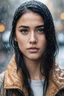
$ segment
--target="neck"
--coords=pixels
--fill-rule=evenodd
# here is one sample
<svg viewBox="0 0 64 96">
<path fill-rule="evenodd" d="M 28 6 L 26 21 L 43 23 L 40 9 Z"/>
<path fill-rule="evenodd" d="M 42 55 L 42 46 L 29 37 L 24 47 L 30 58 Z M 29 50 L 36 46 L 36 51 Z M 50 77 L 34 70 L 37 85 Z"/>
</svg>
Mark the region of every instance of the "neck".
<svg viewBox="0 0 64 96">
<path fill-rule="evenodd" d="M 30 75 L 30 78 L 34 80 L 40 80 L 42 76 L 40 70 L 40 63 L 41 63 L 40 59 L 38 60 L 33 60 L 24 58 L 25 63 Z"/>
</svg>

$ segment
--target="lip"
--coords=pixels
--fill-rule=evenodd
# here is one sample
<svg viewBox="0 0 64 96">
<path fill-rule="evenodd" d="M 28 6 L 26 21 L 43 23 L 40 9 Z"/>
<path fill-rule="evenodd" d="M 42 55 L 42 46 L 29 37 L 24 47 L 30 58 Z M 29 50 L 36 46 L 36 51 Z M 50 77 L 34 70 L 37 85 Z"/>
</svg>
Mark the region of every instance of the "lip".
<svg viewBox="0 0 64 96">
<path fill-rule="evenodd" d="M 34 53 L 38 52 L 39 48 L 33 47 L 26 49 L 30 51 L 28 52 Z"/>
</svg>

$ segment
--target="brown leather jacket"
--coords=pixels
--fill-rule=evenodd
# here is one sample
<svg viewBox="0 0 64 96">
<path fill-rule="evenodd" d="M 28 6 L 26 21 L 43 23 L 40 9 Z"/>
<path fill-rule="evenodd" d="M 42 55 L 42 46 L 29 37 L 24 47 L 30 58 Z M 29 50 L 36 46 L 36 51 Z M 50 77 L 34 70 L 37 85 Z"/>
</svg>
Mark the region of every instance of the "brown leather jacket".
<svg viewBox="0 0 64 96">
<path fill-rule="evenodd" d="M 18 89 L 22 91 L 25 95 L 26 96 L 28 96 L 28 94 L 25 88 L 23 88 L 23 83 L 22 72 L 19 70 L 18 74 L 17 72 L 17 68 L 16 63 L 14 57 L 13 57 L 8 66 L 6 71 L 5 72 L 4 85 L 4 91 L 5 93 L 7 89 Z M 64 71 L 59 68 L 56 66 L 56 67 L 53 71 L 52 77 L 51 75 L 50 78 L 50 82 L 49 86 L 47 90 L 46 96 L 55 96 L 55 95 L 58 91 L 60 89 L 64 87 Z M 13 96 L 17 96 L 17 95 L 11 95 Z M 19 95 L 19 93 L 18 96 L 21 96 Z"/>
</svg>

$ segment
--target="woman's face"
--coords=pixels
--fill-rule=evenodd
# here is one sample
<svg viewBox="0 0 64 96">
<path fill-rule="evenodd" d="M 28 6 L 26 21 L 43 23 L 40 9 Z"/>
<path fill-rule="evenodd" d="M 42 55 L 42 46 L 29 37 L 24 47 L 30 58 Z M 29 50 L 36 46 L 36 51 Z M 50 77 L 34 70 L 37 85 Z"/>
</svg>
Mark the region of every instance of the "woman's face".
<svg viewBox="0 0 64 96">
<path fill-rule="evenodd" d="M 23 14 L 18 21 L 16 27 L 16 38 L 15 38 L 18 43 L 19 48 L 20 50 L 23 54 L 24 58 L 28 59 L 35 60 L 39 59 L 42 55 L 43 54 L 46 47 L 46 40 L 45 35 L 43 30 L 44 28 L 44 21 L 41 16 L 36 13 L 32 12 L 27 12 Z"/>
</svg>

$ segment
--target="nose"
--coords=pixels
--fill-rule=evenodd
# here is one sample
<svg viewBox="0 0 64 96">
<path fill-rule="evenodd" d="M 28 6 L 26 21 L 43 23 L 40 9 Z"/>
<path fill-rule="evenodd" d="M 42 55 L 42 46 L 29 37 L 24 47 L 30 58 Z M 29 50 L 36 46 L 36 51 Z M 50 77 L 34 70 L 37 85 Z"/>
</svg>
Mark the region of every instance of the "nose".
<svg viewBox="0 0 64 96">
<path fill-rule="evenodd" d="M 32 31 L 30 35 L 30 43 L 33 44 L 37 43 L 37 41 L 35 32 Z"/>
</svg>

